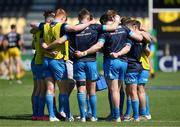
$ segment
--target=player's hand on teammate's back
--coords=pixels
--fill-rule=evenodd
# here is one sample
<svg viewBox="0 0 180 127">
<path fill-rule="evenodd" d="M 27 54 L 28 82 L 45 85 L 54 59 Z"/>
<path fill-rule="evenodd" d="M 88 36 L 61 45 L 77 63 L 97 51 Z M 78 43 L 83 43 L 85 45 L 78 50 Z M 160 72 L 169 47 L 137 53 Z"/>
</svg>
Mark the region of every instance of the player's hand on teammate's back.
<svg viewBox="0 0 180 127">
<path fill-rule="evenodd" d="M 53 57 L 57 55 L 58 53 L 58 51 L 54 51 L 52 52 L 51 53 L 51 54 Z"/>
<path fill-rule="evenodd" d="M 75 56 L 79 58 L 85 56 L 84 52 L 79 51 L 75 51 Z"/>
<path fill-rule="evenodd" d="M 46 49 L 48 46 L 46 43 L 42 43 L 42 48 Z"/>
<path fill-rule="evenodd" d="M 118 58 L 119 54 L 114 52 L 113 52 L 109 54 L 111 55 L 110 56 L 113 58 Z"/>
<path fill-rule="evenodd" d="M 93 18 L 90 22 L 90 24 L 96 24 L 96 20 L 94 19 Z"/>
</svg>

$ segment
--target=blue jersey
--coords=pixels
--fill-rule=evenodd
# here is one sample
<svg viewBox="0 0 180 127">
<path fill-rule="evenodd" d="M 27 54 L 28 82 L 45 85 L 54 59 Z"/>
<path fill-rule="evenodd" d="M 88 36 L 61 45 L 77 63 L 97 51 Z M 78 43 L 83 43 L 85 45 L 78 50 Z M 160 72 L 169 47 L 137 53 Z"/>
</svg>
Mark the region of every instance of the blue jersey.
<svg viewBox="0 0 180 127">
<path fill-rule="evenodd" d="M 73 49 L 75 50 L 84 51 L 88 49 L 92 46 L 97 43 L 98 35 L 103 32 L 103 28 L 104 29 L 102 25 L 98 24 L 94 24 L 92 25 L 91 25 L 82 31 L 80 32 L 68 33 L 68 37 L 71 42 L 71 47 L 75 48 Z M 74 61 L 95 61 L 96 59 L 96 53 L 92 54 L 85 56 L 81 58 L 78 58 L 74 56 Z"/>
<path fill-rule="evenodd" d="M 120 26 L 113 32 L 107 32 L 100 35 L 99 38 L 98 42 L 103 42 L 104 44 L 103 52 L 104 54 L 104 59 L 112 57 L 110 55 L 111 52 L 119 52 L 122 48 L 126 46 L 126 44 L 128 44 L 127 38 L 129 37 L 131 33 L 130 29 L 125 26 Z M 126 55 L 122 55 L 124 56 L 120 56 L 119 59 L 121 59 L 127 61 L 127 59 Z"/>
<path fill-rule="evenodd" d="M 128 42 L 131 43 L 131 48 L 127 55 L 128 65 L 127 72 L 138 72 L 142 71 L 142 66 L 140 60 L 141 55 L 143 48 L 143 43 L 138 42 L 132 39 L 128 39 Z"/>
</svg>

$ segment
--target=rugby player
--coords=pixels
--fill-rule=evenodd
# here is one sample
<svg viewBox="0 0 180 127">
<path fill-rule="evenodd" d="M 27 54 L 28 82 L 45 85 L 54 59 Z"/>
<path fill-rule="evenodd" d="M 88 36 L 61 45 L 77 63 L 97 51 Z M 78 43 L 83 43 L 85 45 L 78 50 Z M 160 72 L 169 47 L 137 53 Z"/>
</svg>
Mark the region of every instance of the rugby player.
<svg viewBox="0 0 180 127">
<path fill-rule="evenodd" d="M 33 113 L 32 120 L 47 120 L 48 118 L 44 116 L 45 98 L 46 86 L 43 77 L 43 72 L 45 68 L 44 69 L 43 58 L 43 52 L 41 46 L 40 39 L 43 33 L 42 31 L 38 29 L 36 30 L 32 29 L 31 32 L 33 33 L 33 37 L 32 46 L 35 50 L 36 51 L 31 63 L 31 71 L 32 69 L 34 83 L 34 87 L 32 95 L 32 105 Z M 52 13 L 51 11 L 45 11 L 44 13 L 45 23 L 49 23 L 52 22 L 53 18 Z"/>
<path fill-rule="evenodd" d="M 2 26 L 0 26 L 0 74 L 2 79 L 9 79 L 9 73 L 8 69 L 9 71 L 8 67 L 9 69 L 9 54 L 7 48 L 8 44 L 7 46 L 7 41 L 5 39 L 5 35 L 4 37 Z M 8 71 L 8 73 L 6 76 L 6 72 Z M 5 69 L 4 67 L 5 65 Z"/>
<path fill-rule="evenodd" d="M 137 122 L 139 121 L 139 99 L 142 106 L 143 96 L 143 91 L 141 87 L 141 86 L 138 85 L 139 80 L 141 71 L 142 71 L 142 68 L 140 60 L 141 53 L 143 49 L 143 45 L 145 45 L 144 39 L 145 40 L 151 39 L 148 36 L 148 34 L 143 32 L 140 32 L 138 28 L 137 29 L 137 24 L 139 24 L 141 23 L 135 20 L 130 20 L 128 21 L 127 22 L 127 26 L 135 31 L 139 32 L 143 35 L 143 39 L 142 43 L 139 42 L 132 39 L 131 40 L 133 46 L 131 49 L 129 54 L 128 55 L 128 68 L 125 79 L 125 82 L 127 86 L 126 90 L 127 96 L 127 108 L 126 113 L 124 117 L 124 121 L 128 121 L 133 120 Z M 131 105 L 132 105 L 133 113 L 133 119 L 130 118 L 131 109 Z M 142 108 L 140 108 L 140 113 L 145 110 L 144 107 Z"/>
<path fill-rule="evenodd" d="M 22 67 L 21 58 L 21 53 L 20 49 L 23 43 L 22 42 L 20 34 L 19 35 L 16 31 L 16 25 L 12 24 L 14 25 L 11 25 L 11 32 L 6 35 L 6 38 L 8 42 L 8 46 L 9 58 L 9 66 L 10 80 L 14 79 L 13 78 L 13 60 L 15 60 L 16 72 L 16 78 L 18 83 L 22 83 L 20 79 L 22 78 L 23 74 L 21 72 Z"/>
</svg>

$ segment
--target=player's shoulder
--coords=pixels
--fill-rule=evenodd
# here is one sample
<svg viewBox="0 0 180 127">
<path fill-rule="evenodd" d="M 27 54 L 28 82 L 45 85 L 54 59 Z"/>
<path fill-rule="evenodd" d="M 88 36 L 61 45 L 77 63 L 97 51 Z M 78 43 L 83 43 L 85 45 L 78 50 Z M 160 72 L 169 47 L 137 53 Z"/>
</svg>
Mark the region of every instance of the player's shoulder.
<svg viewBox="0 0 180 127">
<path fill-rule="evenodd" d="M 103 25 L 99 24 L 95 23 L 97 24 L 92 24 L 88 27 L 94 29 L 98 29 L 99 27 L 103 27 L 101 26 Z"/>
</svg>

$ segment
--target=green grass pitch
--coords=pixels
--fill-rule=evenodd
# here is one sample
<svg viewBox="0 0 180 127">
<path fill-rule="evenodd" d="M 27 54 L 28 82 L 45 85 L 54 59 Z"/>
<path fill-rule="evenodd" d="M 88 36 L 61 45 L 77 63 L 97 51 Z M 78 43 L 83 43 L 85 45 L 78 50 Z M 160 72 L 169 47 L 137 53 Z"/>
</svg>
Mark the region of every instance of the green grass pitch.
<svg viewBox="0 0 180 127">
<path fill-rule="evenodd" d="M 149 97 L 150 111 L 152 116 L 152 120 L 148 121 L 142 121 L 138 123 L 130 122 L 120 122 L 122 123 L 107 122 L 103 120 L 109 113 L 109 108 L 107 96 L 107 90 L 102 91 L 97 93 L 98 98 L 97 107 L 97 111 L 100 121 L 92 123 L 92 122 L 81 123 L 79 122 L 57 122 L 51 123 L 47 121 L 31 121 L 31 103 L 30 99 L 32 90 L 32 76 L 30 72 L 28 72 L 23 80 L 23 84 L 18 84 L 13 80 L 10 84 L 8 81 L 0 80 L 0 126 L 7 126 L 11 127 L 13 126 L 18 127 L 23 126 L 23 127 L 27 126 L 32 127 L 44 127 L 57 126 L 62 127 L 62 126 L 66 127 L 70 126 L 79 127 L 90 127 L 95 126 L 99 127 L 126 126 L 159 126 L 180 126 L 180 100 L 179 102 L 180 96 L 180 72 L 176 73 L 167 73 L 157 72 L 155 79 L 150 80 L 147 86 L 160 86 L 161 88 L 165 88 L 171 86 L 177 88 L 173 90 L 165 89 L 147 89 Z M 76 89 L 73 93 L 70 98 L 71 108 L 71 112 L 75 115 L 79 114 L 76 96 Z M 46 112 L 47 115 L 47 109 Z"/>
</svg>

